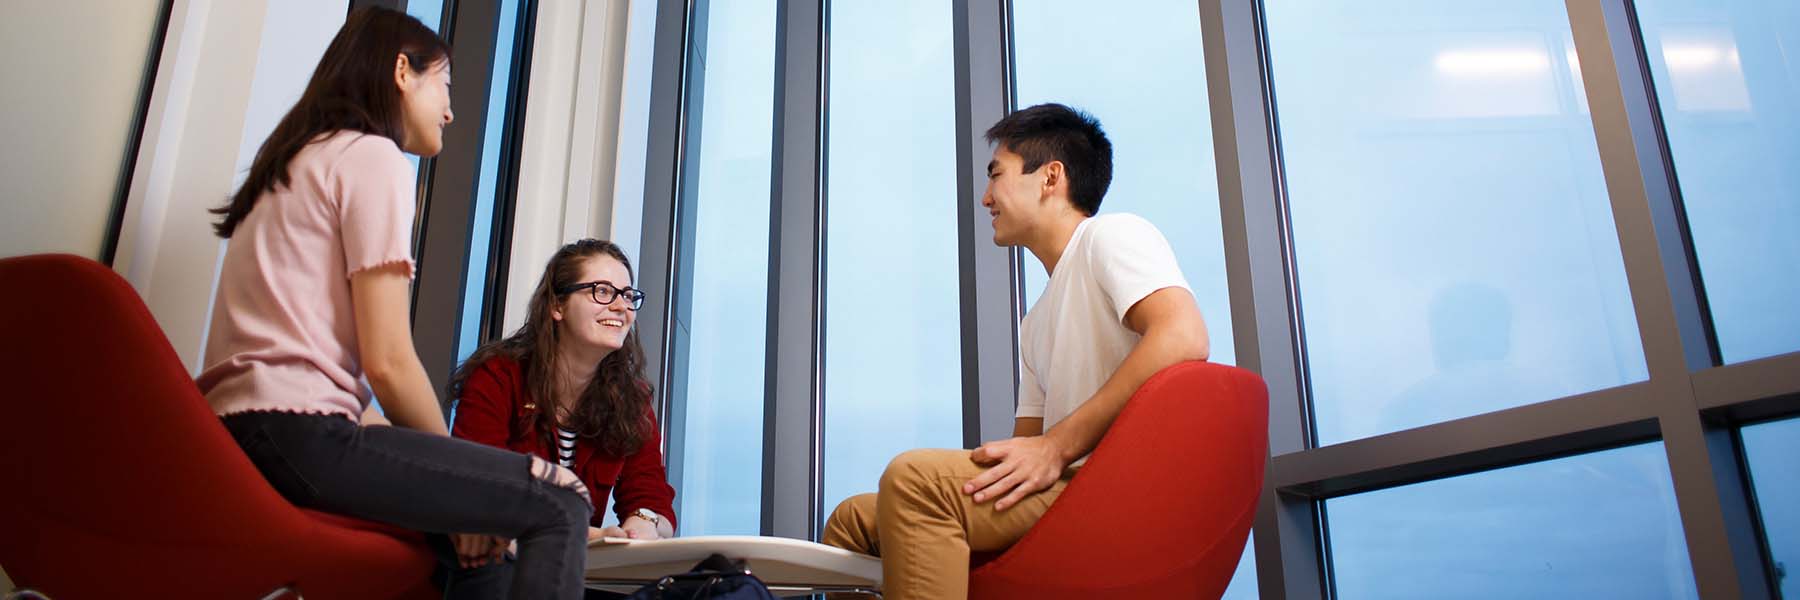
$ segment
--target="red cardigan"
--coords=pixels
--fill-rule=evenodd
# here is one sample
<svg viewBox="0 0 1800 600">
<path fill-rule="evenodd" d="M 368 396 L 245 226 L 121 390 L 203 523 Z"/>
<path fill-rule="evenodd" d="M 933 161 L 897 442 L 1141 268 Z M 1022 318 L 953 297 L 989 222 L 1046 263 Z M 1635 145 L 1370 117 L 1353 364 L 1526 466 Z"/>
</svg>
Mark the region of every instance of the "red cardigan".
<svg viewBox="0 0 1800 600">
<path fill-rule="evenodd" d="M 526 379 L 517 361 L 499 356 L 476 366 L 465 383 L 457 406 L 452 436 L 532 455 L 555 462 L 554 447 L 546 447 L 542 438 L 534 432 L 520 431 L 516 420 L 540 410 L 526 387 Z M 577 441 L 573 470 L 589 489 L 598 504 L 613 493 L 615 511 L 622 520 L 640 508 L 647 508 L 668 520 L 673 528 L 676 518 L 672 505 L 674 491 L 668 483 L 660 447 L 660 434 L 653 411 L 648 434 L 637 451 L 623 457 L 608 455 L 589 440 Z M 597 510 L 590 521 L 596 527 L 601 525 L 604 514 Z"/>
</svg>

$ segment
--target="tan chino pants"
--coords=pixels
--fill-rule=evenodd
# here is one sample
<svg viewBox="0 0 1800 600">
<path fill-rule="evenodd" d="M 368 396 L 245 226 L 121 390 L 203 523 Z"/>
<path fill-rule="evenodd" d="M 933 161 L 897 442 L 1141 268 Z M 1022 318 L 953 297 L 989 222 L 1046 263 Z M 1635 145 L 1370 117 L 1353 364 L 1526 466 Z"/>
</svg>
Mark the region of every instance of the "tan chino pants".
<svg viewBox="0 0 1800 600">
<path fill-rule="evenodd" d="M 972 496 L 962 493 L 962 486 L 985 470 L 970 460 L 970 450 L 912 450 L 895 457 L 881 477 L 878 493 L 854 496 L 841 503 L 826 522 L 823 543 L 883 558 L 883 592 L 885 600 L 950 600 L 966 598 L 970 551 L 991 552 L 1005 549 L 1023 537 L 1067 486 L 1072 470 L 1047 489 L 1027 497 L 1003 511 L 993 510 L 994 498 L 976 505 Z"/>
</svg>

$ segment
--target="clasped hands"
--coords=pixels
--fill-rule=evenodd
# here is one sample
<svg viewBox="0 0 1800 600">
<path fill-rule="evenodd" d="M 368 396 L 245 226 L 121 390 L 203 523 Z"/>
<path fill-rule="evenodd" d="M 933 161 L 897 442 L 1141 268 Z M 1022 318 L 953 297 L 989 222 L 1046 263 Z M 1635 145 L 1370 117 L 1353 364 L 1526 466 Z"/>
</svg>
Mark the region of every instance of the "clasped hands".
<svg viewBox="0 0 1800 600">
<path fill-rule="evenodd" d="M 1013 438 L 984 444 L 971 452 L 971 461 L 988 469 L 963 485 L 961 492 L 972 497 L 977 504 L 997 498 L 993 506 L 995 511 L 1002 511 L 1015 505 L 1030 495 L 1047 489 L 1062 477 L 1063 472 L 1070 462 L 1062 448 L 1046 435 Z"/>
</svg>

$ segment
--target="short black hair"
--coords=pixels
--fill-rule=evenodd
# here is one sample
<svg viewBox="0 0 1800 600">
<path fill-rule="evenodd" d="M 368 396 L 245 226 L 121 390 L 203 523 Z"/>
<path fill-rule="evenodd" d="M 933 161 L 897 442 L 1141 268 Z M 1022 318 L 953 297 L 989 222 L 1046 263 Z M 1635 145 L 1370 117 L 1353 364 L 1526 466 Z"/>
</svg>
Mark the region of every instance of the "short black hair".
<svg viewBox="0 0 1800 600">
<path fill-rule="evenodd" d="M 1062 161 L 1069 181 L 1071 200 L 1075 207 L 1090 216 L 1095 215 L 1110 184 L 1112 173 L 1112 147 L 1098 121 L 1085 112 L 1058 103 L 1045 103 L 1011 113 L 989 128 L 985 134 L 986 140 L 1021 156 L 1023 160 L 1023 172 L 1031 173 L 1050 161 Z"/>
</svg>

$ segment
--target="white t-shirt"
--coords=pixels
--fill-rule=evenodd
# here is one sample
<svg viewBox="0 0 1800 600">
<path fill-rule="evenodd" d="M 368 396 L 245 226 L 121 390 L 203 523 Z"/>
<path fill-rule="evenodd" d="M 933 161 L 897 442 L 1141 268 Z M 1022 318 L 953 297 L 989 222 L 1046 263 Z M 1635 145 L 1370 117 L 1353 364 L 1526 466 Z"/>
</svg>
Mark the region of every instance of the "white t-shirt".
<svg viewBox="0 0 1800 600">
<path fill-rule="evenodd" d="M 1059 260 L 1043 293 L 1021 322 L 1022 373 L 1016 417 L 1042 417 L 1045 431 L 1070 415 L 1109 379 L 1141 337 L 1123 324 L 1127 312 L 1138 302 L 1159 289 L 1177 287 L 1191 291 L 1164 236 L 1150 222 L 1133 214 L 1111 213 L 1085 219 L 1077 228 Z"/>
</svg>

